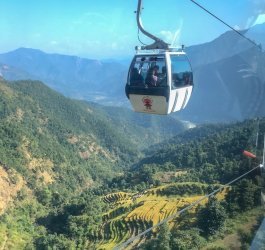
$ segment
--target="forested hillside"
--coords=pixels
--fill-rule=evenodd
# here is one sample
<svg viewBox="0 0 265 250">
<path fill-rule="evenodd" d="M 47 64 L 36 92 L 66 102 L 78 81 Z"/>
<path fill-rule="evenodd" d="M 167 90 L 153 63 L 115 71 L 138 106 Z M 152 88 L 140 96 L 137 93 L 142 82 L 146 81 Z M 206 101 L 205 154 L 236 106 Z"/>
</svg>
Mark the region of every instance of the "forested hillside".
<svg viewBox="0 0 265 250">
<path fill-rule="evenodd" d="M 118 244 L 180 210 L 209 192 L 249 169 L 258 164 L 242 156 L 243 149 L 253 149 L 257 127 L 257 120 L 249 120 L 242 123 L 202 126 L 185 131 L 185 125 L 169 117 L 147 116 L 130 113 L 122 108 L 107 108 L 94 104 L 69 99 L 51 90 L 40 82 L 32 81 L 9 82 L 0 80 L 0 187 L 0 249 L 111 249 Z M 192 241 L 184 240 L 185 247 L 196 242 L 201 246 L 206 245 L 212 236 L 221 232 L 225 234 L 225 224 L 229 230 L 233 230 L 228 222 L 242 213 L 246 213 L 259 204 L 259 180 L 255 172 L 233 188 L 226 189 L 214 198 L 193 209 L 185 216 L 172 221 L 168 227 L 163 229 L 167 236 L 170 230 L 174 238 L 167 237 L 172 250 L 178 249 L 182 235 L 192 235 Z M 159 249 L 163 234 L 158 230 L 151 233 L 147 238 L 133 244 L 134 248 Z M 212 208 L 222 214 L 214 224 L 203 228 L 204 222 L 198 218 Z M 265 119 L 260 119 L 259 124 L 260 132 L 259 149 L 262 143 L 262 136 L 265 130 Z M 258 213 L 250 218 L 257 218 Z"/>
<path fill-rule="evenodd" d="M 192 129 L 164 143 L 157 145 L 146 152 L 146 157 L 138 163 L 136 168 L 132 171 L 142 171 L 140 168 L 149 166 L 154 171 L 165 171 L 188 170 L 193 179 L 202 181 L 207 183 L 226 182 L 239 174 L 240 172 L 248 169 L 250 163 L 242 153 L 244 149 L 256 151 L 255 146 L 256 134 L 258 130 L 265 131 L 264 119 L 262 120 L 248 120 L 242 123 L 211 125 L 206 125 Z M 262 135 L 259 138 L 259 147 L 262 148 Z M 260 157 L 262 152 L 258 151 Z"/>
<path fill-rule="evenodd" d="M 185 132 L 164 143 L 155 146 L 146 151 L 146 156 L 136 164 L 121 177 L 116 177 L 110 184 L 110 190 L 126 192 L 113 193 L 104 197 L 104 201 L 112 205 L 112 210 L 107 215 L 107 220 L 114 239 L 108 243 L 107 248 L 126 240 L 128 230 L 132 234 L 137 234 L 200 199 L 206 194 L 211 192 L 257 166 L 260 162 L 262 157 L 263 137 L 265 129 L 265 119 L 259 120 L 248 120 L 242 123 L 211 125 L 204 125 Z M 227 189 L 188 211 L 157 230 L 153 230 L 153 234 L 147 234 L 147 240 L 136 240 L 132 245 L 138 249 L 202 249 L 230 249 L 234 247 L 245 250 L 249 245 L 254 231 L 262 215 L 262 210 L 251 210 L 260 204 L 260 190 L 264 183 L 260 175 L 259 168 L 253 172 Z M 251 160 L 242 154 L 244 149 L 250 150 L 257 153 L 259 159 Z M 259 130 L 258 150 L 255 149 L 255 142 L 258 128 Z"/>
<path fill-rule="evenodd" d="M 21 173 L 29 170 L 24 165 L 34 159 L 41 162 L 49 162 L 51 166 L 50 171 L 60 171 L 62 165 L 71 172 L 75 171 L 84 177 L 82 171 L 87 168 L 87 173 L 94 175 L 93 179 L 102 179 L 101 173 L 109 178 L 114 169 L 118 170 L 126 167 L 130 161 L 135 161 L 141 153 L 142 148 L 167 138 L 184 130 L 186 126 L 172 118 L 163 119 L 159 117 L 150 118 L 120 109 L 114 111 L 92 104 L 68 99 L 45 86 L 39 82 L 29 81 L 7 82 L 1 81 L 0 86 L 1 104 L 0 108 L 1 128 L 1 149 L 2 155 L 1 160 L 4 164 Z M 100 169 L 104 164 L 104 171 L 95 170 L 95 163 Z M 79 185 L 83 185 L 82 181 Z"/>
<path fill-rule="evenodd" d="M 0 83 L 0 150 L 1 154 L 0 163 L 1 187 L 7 187 L 6 191 L 0 191 L 0 213 L 3 214 L 16 198 L 21 195 L 29 202 L 38 205 L 57 204 L 90 187 L 96 187 L 120 174 L 142 155 L 142 149 L 147 146 L 160 141 L 185 129 L 184 125 L 172 118 L 163 119 L 160 117 L 148 118 L 141 115 L 130 115 L 130 111 L 126 113 L 123 109 L 115 110 L 114 112 L 94 104 L 68 99 L 47 87 L 39 81 L 27 81 L 7 82 L 2 79 Z M 163 126 L 158 127 L 157 122 Z M 169 131 L 165 133 L 168 126 Z"/>
</svg>

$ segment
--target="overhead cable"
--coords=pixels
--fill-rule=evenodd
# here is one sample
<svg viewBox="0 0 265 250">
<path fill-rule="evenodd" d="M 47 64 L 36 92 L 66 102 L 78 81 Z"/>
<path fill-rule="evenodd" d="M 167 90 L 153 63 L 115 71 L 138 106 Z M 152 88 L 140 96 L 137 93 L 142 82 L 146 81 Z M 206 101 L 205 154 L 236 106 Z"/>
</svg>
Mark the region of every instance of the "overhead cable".
<svg viewBox="0 0 265 250">
<path fill-rule="evenodd" d="M 239 35 L 250 42 L 251 43 L 262 51 L 262 48 L 252 40 L 250 39 L 240 32 L 224 21 L 220 18 L 218 17 L 214 14 L 201 5 L 195 1 L 193 0 L 189 0 L 192 2 L 202 9 L 215 18 L 231 29 Z"/>
</svg>

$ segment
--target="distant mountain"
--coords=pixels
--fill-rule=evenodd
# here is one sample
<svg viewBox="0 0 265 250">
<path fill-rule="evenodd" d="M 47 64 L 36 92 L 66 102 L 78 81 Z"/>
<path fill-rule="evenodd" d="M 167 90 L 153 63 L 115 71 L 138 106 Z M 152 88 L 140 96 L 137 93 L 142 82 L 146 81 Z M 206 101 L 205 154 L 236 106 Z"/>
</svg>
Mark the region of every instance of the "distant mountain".
<svg viewBox="0 0 265 250">
<path fill-rule="evenodd" d="M 265 44 L 265 37 L 264 35 L 265 23 L 261 24 L 259 24 L 252 27 L 246 32 L 246 36 L 253 40 L 256 44 L 261 45 L 263 48 L 264 50 Z"/>
<path fill-rule="evenodd" d="M 264 55 L 259 49 L 233 31 L 228 31 L 211 42 L 187 48 L 187 53 L 190 59 L 194 72 L 194 79 L 195 87 L 190 102 L 184 110 L 172 116 L 195 122 L 204 122 L 240 120 L 265 114 L 263 93 L 265 88 Z M 28 79 L 39 79 L 49 86 L 69 97 L 91 101 L 101 104 L 130 107 L 124 93 L 124 87 L 127 75 L 129 58 L 122 61 L 111 59 L 101 61 L 86 59 L 79 57 L 45 53 L 38 50 L 22 48 L 0 55 L 0 75 L 9 80 Z M 265 24 L 261 24 L 241 32 L 251 39 L 265 47 Z"/>
<path fill-rule="evenodd" d="M 200 66 L 207 65 L 233 56 L 251 48 L 253 44 L 249 42 L 249 41 L 233 31 L 228 31 L 221 35 L 217 38 L 210 42 L 198 45 L 187 47 L 186 51 L 192 63 L 193 68 L 195 69 Z M 265 23 L 261 24 L 251 27 L 249 30 L 239 31 L 244 35 L 251 40 L 257 43 L 257 45 L 261 45 L 265 47 Z"/>
<path fill-rule="evenodd" d="M 234 32 L 229 31 L 209 43 L 190 47 L 187 50 L 194 72 L 194 78 L 195 88 L 190 102 L 185 110 L 178 115 L 182 118 L 199 122 L 209 122 L 238 120 L 265 115 L 265 103 L 264 99 L 265 89 L 265 53 Z M 250 30 L 244 32 L 247 37 L 255 41 L 265 47 L 265 24 L 253 26 Z"/>
<path fill-rule="evenodd" d="M 86 59 L 74 56 L 70 56 L 55 54 L 48 54 L 36 49 L 22 48 L 6 53 L 0 55 L 0 63 L 6 64 L 6 67 L 11 67 L 19 69 L 17 70 L 12 77 L 5 69 L 0 69 L 1 74 L 8 80 L 14 80 L 27 79 L 29 74 L 32 79 L 37 79 L 44 82 L 49 86 L 67 96 L 79 99 L 91 100 L 98 100 L 103 99 L 108 96 L 123 96 L 123 91 L 127 72 L 127 68 L 122 64 L 115 61 L 109 62 L 104 62 L 97 60 Z M 19 73 L 19 71 L 27 72 L 26 79 L 25 76 Z"/>
<path fill-rule="evenodd" d="M 12 80 L 23 79 L 32 79 L 32 80 L 36 79 L 36 77 L 32 75 L 31 75 L 27 72 L 15 67 L 5 64 L 0 63 L 0 76 L 5 78 L 6 79 Z"/>
</svg>

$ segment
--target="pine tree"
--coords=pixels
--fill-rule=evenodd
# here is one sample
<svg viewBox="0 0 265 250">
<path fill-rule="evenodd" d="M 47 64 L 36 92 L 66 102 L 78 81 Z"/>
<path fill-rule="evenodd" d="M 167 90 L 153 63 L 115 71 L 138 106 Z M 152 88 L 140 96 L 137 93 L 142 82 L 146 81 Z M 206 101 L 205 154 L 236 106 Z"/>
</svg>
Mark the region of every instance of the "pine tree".
<svg viewBox="0 0 265 250">
<path fill-rule="evenodd" d="M 238 206 L 244 211 L 245 211 L 254 207 L 255 200 L 254 196 L 255 197 L 256 186 L 252 183 L 252 181 L 245 179 L 244 179 L 239 183 L 238 187 L 238 191 L 239 195 L 238 200 Z"/>
<path fill-rule="evenodd" d="M 210 236 L 215 234 L 217 231 L 221 230 L 224 225 L 226 217 L 226 213 L 224 208 L 223 208 L 218 200 L 214 197 L 210 197 L 205 207 L 201 209 L 198 213 L 198 227 L 203 231 L 206 236 Z"/>
<path fill-rule="evenodd" d="M 170 247 L 170 240 L 171 234 L 167 223 L 165 223 L 160 226 L 160 228 L 158 237 L 157 246 L 158 248 L 156 249 L 163 250 L 168 250 L 172 249 Z"/>
</svg>

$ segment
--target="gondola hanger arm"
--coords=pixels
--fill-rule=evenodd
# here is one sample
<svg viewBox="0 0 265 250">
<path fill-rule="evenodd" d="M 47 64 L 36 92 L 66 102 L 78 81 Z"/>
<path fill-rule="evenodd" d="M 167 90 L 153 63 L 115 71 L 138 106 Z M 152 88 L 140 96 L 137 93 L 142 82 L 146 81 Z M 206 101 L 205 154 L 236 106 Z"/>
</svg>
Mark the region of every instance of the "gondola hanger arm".
<svg viewBox="0 0 265 250">
<path fill-rule="evenodd" d="M 146 50 L 162 49 L 167 50 L 169 49 L 169 44 L 168 44 L 159 38 L 157 37 L 145 30 L 142 24 L 141 16 L 142 4 L 142 0 L 138 0 L 138 4 L 136 13 L 137 15 L 136 17 L 137 21 L 137 25 L 140 31 L 145 35 L 155 41 L 153 43 L 149 45 L 141 46 L 141 49 Z"/>
</svg>

